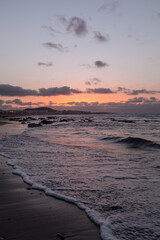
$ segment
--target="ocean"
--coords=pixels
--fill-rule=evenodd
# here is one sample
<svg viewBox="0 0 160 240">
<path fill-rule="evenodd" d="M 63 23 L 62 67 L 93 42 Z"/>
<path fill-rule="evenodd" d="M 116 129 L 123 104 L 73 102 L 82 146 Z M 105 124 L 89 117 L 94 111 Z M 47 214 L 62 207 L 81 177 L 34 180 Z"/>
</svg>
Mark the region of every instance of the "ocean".
<svg viewBox="0 0 160 240">
<path fill-rule="evenodd" d="M 79 208 L 83 209 L 86 213 L 100 228 L 102 240 L 156 240 L 160 239 L 160 115 L 129 115 L 107 114 L 92 114 L 90 115 L 74 115 L 54 116 L 52 124 L 46 124 L 40 127 L 28 128 L 18 135 L 6 136 L 0 140 L 0 148 L 1 154 L 8 157 L 8 164 L 13 166 L 13 173 L 21 176 L 24 180 L 34 188 L 42 190 L 48 195 L 76 204 Z"/>
</svg>

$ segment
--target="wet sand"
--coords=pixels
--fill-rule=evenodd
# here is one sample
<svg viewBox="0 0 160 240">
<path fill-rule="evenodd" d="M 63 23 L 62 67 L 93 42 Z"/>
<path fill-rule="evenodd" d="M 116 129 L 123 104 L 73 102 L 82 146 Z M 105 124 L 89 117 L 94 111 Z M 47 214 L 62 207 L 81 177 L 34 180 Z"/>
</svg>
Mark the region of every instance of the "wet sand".
<svg viewBox="0 0 160 240">
<path fill-rule="evenodd" d="M 86 240 L 100 240 L 99 228 L 88 218 L 84 212 L 73 205 L 57 199 L 47 196 L 42 192 L 38 190 L 34 190 L 28 185 L 24 183 L 22 179 L 18 176 L 12 174 L 12 168 L 6 164 L 7 158 L 0 156 L 0 240 L 6 239 L 25 240 L 42 240 L 63 239 Z M 8 125 L 3 125 L 3 131 L 7 134 L 7 129 L 4 128 Z M 0 132 L 2 128 L 2 124 L 0 130 Z"/>
</svg>

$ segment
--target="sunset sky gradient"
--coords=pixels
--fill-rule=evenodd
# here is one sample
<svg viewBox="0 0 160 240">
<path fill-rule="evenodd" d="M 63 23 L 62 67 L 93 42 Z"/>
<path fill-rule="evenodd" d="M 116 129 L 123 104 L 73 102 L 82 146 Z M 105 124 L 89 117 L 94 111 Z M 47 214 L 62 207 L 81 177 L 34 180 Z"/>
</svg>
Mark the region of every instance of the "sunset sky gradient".
<svg viewBox="0 0 160 240">
<path fill-rule="evenodd" d="M 118 112 L 123 113 L 160 113 L 160 0 L 154 0 L 39 0 L 0 0 L 0 27 L 1 31 L 0 46 L 1 50 L 0 69 L 0 109 L 21 109 L 30 107 L 49 106 L 55 109 L 63 109 Z"/>
</svg>

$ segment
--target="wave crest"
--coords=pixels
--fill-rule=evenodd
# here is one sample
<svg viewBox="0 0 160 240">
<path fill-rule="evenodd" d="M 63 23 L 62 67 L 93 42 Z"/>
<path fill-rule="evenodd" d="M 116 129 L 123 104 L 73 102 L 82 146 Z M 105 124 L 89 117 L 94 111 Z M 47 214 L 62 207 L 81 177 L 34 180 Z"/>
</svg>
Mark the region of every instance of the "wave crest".
<svg viewBox="0 0 160 240">
<path fill-rule="evenodd" d="M 129 147 L 134 148 L 138 148 L 145 147 L 143 148 L 147 147 L 156 148 L 160 149 L 160 144 L 156 143 L 152 141 L 141 138 L 135 137 L 128 137 L 117 141 L 117 143 L 123 143 L 129 145 Z"/>
</svg>

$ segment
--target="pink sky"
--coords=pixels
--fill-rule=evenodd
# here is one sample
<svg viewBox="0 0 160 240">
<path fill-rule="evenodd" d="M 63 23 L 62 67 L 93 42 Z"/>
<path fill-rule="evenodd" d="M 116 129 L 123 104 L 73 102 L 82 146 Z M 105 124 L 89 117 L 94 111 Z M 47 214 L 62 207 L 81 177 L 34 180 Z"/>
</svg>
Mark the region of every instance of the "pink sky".
<svg viewBox="0 0 160 240">
<path fill-rule="evenodd" d="M 7 0 L 0 3 L 1 51 L 1 56 L 0 63 L 1 67 L 0 74 L 0 109 L 13 109 L 42 106 L 45 105 L 58 109 L 72 109 L 98 111 L 150 113 L 160 113 L 160 53 L 159 49 L 160 35 L 160 0 L 137 0 L 133 1 L 123 0 L 103 0 L 99 1 L 95 0 L 60 0 L 51 1 L 38 0 L 18 1 Z"/>
</svg>

